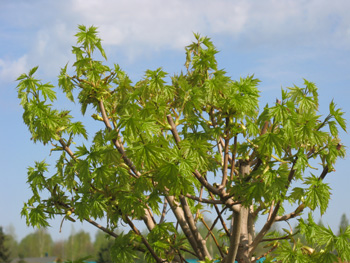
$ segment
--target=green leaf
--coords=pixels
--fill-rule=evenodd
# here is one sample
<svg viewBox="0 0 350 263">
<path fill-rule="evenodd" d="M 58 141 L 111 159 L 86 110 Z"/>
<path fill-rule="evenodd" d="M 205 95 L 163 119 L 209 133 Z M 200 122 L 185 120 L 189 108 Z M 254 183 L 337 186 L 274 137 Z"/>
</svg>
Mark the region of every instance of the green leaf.
<svg viewBox="0 0 350 263">
<path fill-rule="evenodd" d="M 291 202 L 292 203 L 296 203 L 296 202 L 300 203 L 300 201 L 304 198 L 305 194 L 305 190 L 304 189 L 299 187 L 294 187 L 289 197 Z"/>
<path fill-rule="evenodd" d="M 44 84 L 42 84 L 38 86 L 37 90 L 40 91 L 43 96 L 46 101 L 47 99 L 48 98 L 52 103 L 55 99 L 56 101 L 56 93 L 53 89 L 54 86 L 48 83 Z"/>
<path fill-rule="evenodd" d="M 107 57 L 103 48 L 102 47 L 100 38 L 97 42 L 96 40 L 96 44 L 95 42 L 97 48 L 98 48 L 101 54 L 105 59 L 106 61 L 107 59 Z"/>
<path fill-rule="evenodd" d="M 335 105 L 334 101 L 332 101 L 329 106 L 330 114 L 332 114 L 340 126 L 345 132 L 346 130 L 346 122 L 344 118 L 342 117 L 344 114 L 345 113 L 340 110 L 342 109 L 339 109 L 335 110 L 336 105 Z"/>
<path fill-rule="evenodd" d="M 321 216 L 325 212 L 328 206 L 329 201 L 330 197 L 330 188 L 327 184 L 322 181 L 324 180 L 319 180 L 316 176 L 312 175 L 311 177 L 306 178 L 304 184 L 309 185 L 309 189 L 306 190 L 305 195 L 306 193 L 306 197 L 305 204 L 312 210 L 313 210 L 319 207 L 320 208 Z"/>
<path fill-rule="evenodd" d="M 136 255 L 136 251 L 133 244 L 135 242 L 135 238 L 133 234 L 130 232 L 128 234 L 124 235 L 123 233 L 118 236 L 114 241 L 111 251 L 112 258 L 115 263 L 122 262 L 134 262 L 137 257 Z"/>
<path fill-rule="evenodd" d="M 63 91 L 66 95 L 66 96 L 70 101 L 74 102 L 74 98 L 72 92 L 74 88 L 74 85 L 72 81 L 68 75 L 67 74 L 67 68 L 68 64 L 66 64 L 64 68 L 62 68 L 59 76 L 58 77 L 58 84 L 59 86 Z"/>
<path fill-rule="evenodd" d="M 276 150 L 277 155 L 280 156 L 282 155 L 282 149 L 283 141 L 282 137 L 278 134 L 276 134 L 268 132 L 263 135 L 259 137 L 257 144 L 259 145 L 259 153 L 270 157 L 274 150 L 275 152 Z"/>
<path fill-rule="evenodd" d="M 308 160 L 307 156 L 304 152 L 304 149 L 300 149 L 297 154 L 297 160 L 294 166 L 295 169 L 300 172 L 304 172 L 308 165 Z"/>
<path fill-rule="evenodd" d="M 29 75 L 27 76 L 32 77 L 34 75 L 37 70 L 39 66 L 35 66 L 37 67 L 33 67 L 29 72 Z"/>
<path fill-rule="evenodd" d="M 29 222 L 32 226 L 40 228 L 41 227 L 48 227 L 50 226 L 46 219 L 48 219 L 43 210 L 44 208 L 41 204 L 40 206 L 33 208 L 30 209 L 29 216 Z"/>
<path fill-rule="evenodd" d="M 71 132 L 73 135 L 82 135 L 86 140 L 88 139 L 87 132 L 82 122 L 72 122 L 67 129 L 67 131 L 70 135 Z"/>
</svg>

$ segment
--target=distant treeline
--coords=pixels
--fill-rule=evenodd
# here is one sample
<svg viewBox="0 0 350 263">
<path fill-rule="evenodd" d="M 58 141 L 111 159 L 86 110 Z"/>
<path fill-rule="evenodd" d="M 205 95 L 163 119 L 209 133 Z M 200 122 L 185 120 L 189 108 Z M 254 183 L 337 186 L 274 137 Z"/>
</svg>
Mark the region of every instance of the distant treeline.
<svg viewBox="0 0 350 263">
<path fill-rule="evenodd" d="M 13 228 L 4 233 L 3 229 L 0 225 L 0 262 L 7 263 L 16 258 L 44 257 L 46 256 L 55 257 L 64 261 L 74 261 L 89 256 L 89 261 L 95 261 L 99 263 L 112 263 L 110 253 L 110 249 L 113 245 L 113 240 L 107 238 L 107 237 L 103 232 L 99 231 L 96 233 L 93 243 L 89 233 L 82 230 L 71 234 L 67 240 L 61 241 L 53 241 L 53 240 L 47 229 L 39 229 L 32 233 L 27 235 L 19 242 L 16 240 Z M 349 221 L 345 213 L 343 214 L 340 221 L 338 234 L 341 234 L 349 224 Z M 257 250 L 263 253 L 267 249 L 261 246 Z M 296 234 L 295 238 L 305 239 L 305 237 Z M 280 229 L 271 229 L 271 232 L 280 232 Z M 210 248 L 211 249 L 216 249 L 214 244 L 208 248 Z M 323 225 L 321 219 L 317 224 Z M 216 237 L 216 230 L 212 230 L 214 231 Z"/>
<path fill-rule="evenodd" d="M 97 261 L 98 259 L 99 251 L 104 249 L 109 246 L 110 241 L 103 232 L 97 232 L 93 243 L 89 233 L 82 230 L 71 234 L 67 240 L 61 241 L 54 241 L 47 229 L 38 229 L 33 233 L 26 235 L 19 243 L 13 234 L 6 233 L 5 236 L 3 247 L 8 255 L 9 259 L 19 258 L 23 258 L 53 256 L 61 259 L 74 261 L 77 259 L 89 256 L 91 260 Z M 7 262 L 5 261 L 0 259 L 0 262 Z M 1 249 L 1 243 L 0 245 L 0 251 Z"/>
</svg>

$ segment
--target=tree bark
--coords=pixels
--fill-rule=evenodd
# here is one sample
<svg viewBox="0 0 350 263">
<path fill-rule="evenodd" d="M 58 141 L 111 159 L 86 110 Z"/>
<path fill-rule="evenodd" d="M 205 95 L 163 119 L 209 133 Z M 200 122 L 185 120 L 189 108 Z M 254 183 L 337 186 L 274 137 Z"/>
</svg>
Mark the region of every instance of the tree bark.
<svg viewBox="0 0 350 263">
<path fill-rule="evenodd" d="M 205 256 L 198 245 L 197 241 L 193 235 L 189 226 L 185 218 L 184 212 L 180 206 L 175 201 L 175 197 L 173 196 L 166 196 L 166 198 L 181 228 L 189 242 L 193 250 L 198 257 L 199 259 L 204 260 Z"/>
<path fill-rule="evenodd" d="M 252 206 L 246 207 L 242 206 L 240 213 L 241 215 L 240 234 L 239 245 L 238 247 L 236 260 L 240 263 L 249 263 L 251 262 L 249 252 L 249 245 L 252 239 L 252 229 L 254 229 L 251 224 L 255 222 L 252 222 L 251 207 Z M 240 176 L 245 177 L 250 174 L 250 168 L 249 164 L 245 162 L 241 162 L 240 165 Z"/>
<path fill-rule="evenodd" d="M 249 208 L 247 207 L 242 207 L 241 210 L 241 224 L 240 229 L 241 227 L 240 234 L 240 240 L 238 248 L 237 255 L 236 259 L 241 263 L 246 263 L 250 262 L 249 253 L 249 233 L 248 229 L 249 223 L 248 225 L 249 213 Z"/>
</svg>

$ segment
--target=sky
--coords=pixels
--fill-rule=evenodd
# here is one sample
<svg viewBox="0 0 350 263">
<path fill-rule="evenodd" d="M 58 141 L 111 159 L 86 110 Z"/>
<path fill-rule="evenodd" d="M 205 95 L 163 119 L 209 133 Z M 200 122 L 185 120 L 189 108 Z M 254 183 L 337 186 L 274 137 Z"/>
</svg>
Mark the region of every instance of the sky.
<svg viewBox="0 0 350 263">
<path fill-rule="evenodd" d="M 315 83 L 319 89 L 321 114 L 326 114 L 331 99 L 346 112 L 345 118 L 349 120 L 350 104 L 350 15 L 350 1 L 346 0 L 249 0 L 174 0 L 170 1 L 158 0 L 63 0 L 59 1 L 43 0 L 0 0 L 0 119 L 2 124 L 0 131 L 0 164 L 2 168 L 0 174 L 0 225 L 7 231 L 15 231 L 18 241 L 34 230 L 26 226 L 25 219 L 20 217 L 21 208 L 31 193 L 27 184 L 27 167 L 38 161 L 49 158 L 49 148 L 33 143 L 27 129 L 22 120 L 22 111 L 17 98 L 15 78 L 38 64 L 37 77 L 56 86 L 60 68 L 73 61 L 70 47 L 76 44 L 74 36 L 80 24 L 97 27 L 110 63 L 118 63 L 129 75 L 134 82 L 140 80 L 146 70 L 161 67 L 171 75 L 184 69 L 185 56 L 184 47 L 194 41 L 193 32 L 210 37 L 220 52 L 217 56 L 219 67 L 235 80 L 253 73 L 260 81 L 261 103 L 273 103 L 281 94 L 281 89 L 295 85 L 302 86 L 304 78 Z M 348 168 L 349 156 L 335 164 L 336 172 L 330 174 L 325 180 L 333 190 L 328 210 L 322 217 L 323 223 L 337 229 L 343 212 L 350 218 L 350 182 Z M 83 229 L 94 235 L 94 228 L 86 225 L 64 223 L 60 234 L 61 217 L 51 222 L 50 233 L 55 240 L 67 239 L 71 232 Z M 342 132 L 340 136 L 345 145 L 350 146 L 349 134 Z M 319 214 L 315 214 L 316 219 L 320 218 Z"/>
</svg>

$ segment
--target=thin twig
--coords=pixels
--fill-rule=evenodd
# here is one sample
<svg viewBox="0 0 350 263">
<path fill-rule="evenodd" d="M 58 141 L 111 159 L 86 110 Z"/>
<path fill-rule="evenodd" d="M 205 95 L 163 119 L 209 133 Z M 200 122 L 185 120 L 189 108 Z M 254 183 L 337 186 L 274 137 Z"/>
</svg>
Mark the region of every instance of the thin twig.
<svg viewBox="0 0 350 263">
<path fill-rule="evenodd" d="M 224 255 L 220 246 L 216 238 L 211 229 L 210 227 L 209 229 L 209 227 L 204 220 L 202 216 L 201 219 L 201 220 L 204 225 L 205 226 L 212 237 L 220 253 L 221 257 L 224 257 Z"/>
<path fill-rule="evenodd" d="M 125 216 L 126 221 L 130 227 L 134 232 L 137 235 L 141 237 L 142 242 L 146 247 L 151 254 L 154 259 L 159 263 L 163 263 L 164 261 L 160 258 L 158 256 L 150 245 L 147 240 L 136 227 L 133 223 L 128 217 L 129 216 Z"/>
<path fill-rule="evenodd" d="M 198 197 L 188 194 L 185 195 L 186 197 L 199 202 L 201 203 L 216 204 L 224 204 L 224 202 L 220 200 L 213 200 L 205 199 Z"/>
</svg>

